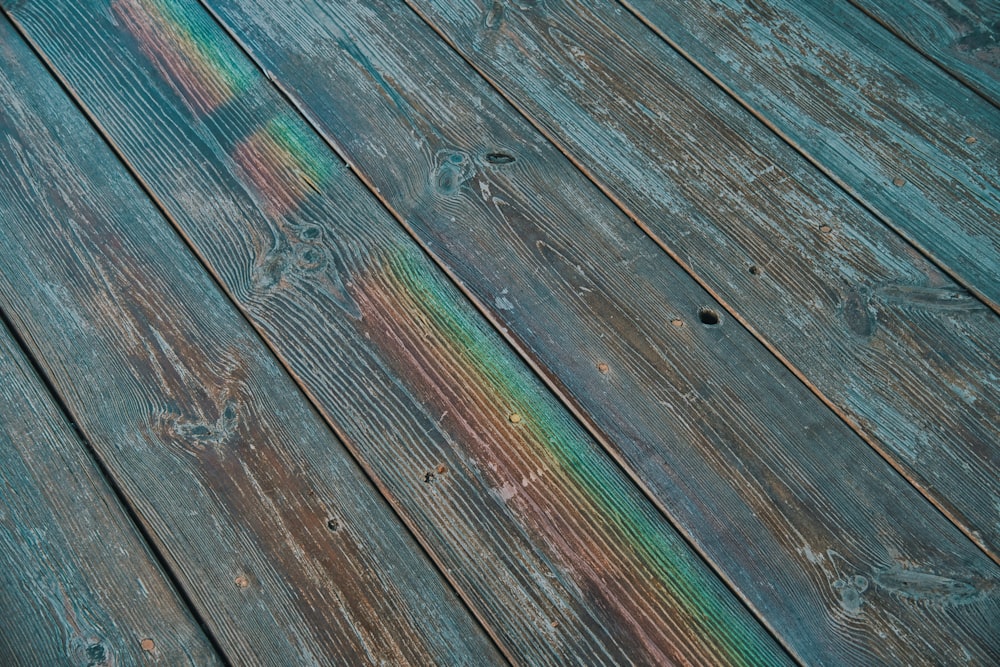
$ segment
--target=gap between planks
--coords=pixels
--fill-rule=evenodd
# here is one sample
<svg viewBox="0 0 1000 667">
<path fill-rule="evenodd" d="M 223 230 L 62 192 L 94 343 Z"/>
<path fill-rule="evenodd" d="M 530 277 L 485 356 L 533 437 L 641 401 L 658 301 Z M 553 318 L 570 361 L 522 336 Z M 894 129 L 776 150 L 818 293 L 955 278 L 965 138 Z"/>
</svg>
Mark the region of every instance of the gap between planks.
<svg viewBox="0 0 1000 667">
<path fill-rule="evenodd" d="M 728 578 L 700 546 L 692 542 L 648 488 L 640 482 L 603 433 L 534 360 L 449 267 L 435 255 L 362 170 L 321 131 L 312 117 L 285 89 L 278 78 L 266 68 L 207 3 L 197 0 L 199 4 L 268 81 L 281 97 L 343 162 L 417 245 L 428 259 L 439 268 L 517 356 L 569 412 L 587 434 L 600 444 L 601 449 L 673 530 L 675 534 L 722 584 L 776 643 L 789 659 L 800 665 L 806 664 L 764 615 L 760 613 L 742 591 L 734 587 Z M 477 609 L 472 600 L 410 519 L 396 508 L 401 504 L 365 461 L 348 435 L 329 417 L 320 400 L 278 352 L 258 326 L 169 211 L 114 143 L 99 121 L 39 46 L 8 10 L 3 10 L 8 19 L 50 73 L 125 167 L 131 177 L 149 198 L 210 276 L 212 280 L 247 322 L 256 335 L 326 423 L 373 485 L 383 496 L 414 539 L 451 587 L 464 606 L 481 627 L 507 662 L 512 665 L 518 664 L 517 660 L 489 622 Z"/>
<path fill-rule="evenodd" d="M 860 206 L 906 243 L 917 250 L 923 257 L 965 289 L 984 305 L 1000 317 L 1000 304 L 992 300 L 959 273 L 953 270 L 914 237 L 896 225 L 889 217 L 867 201 L 858 191 L 804 148 L 764 114 L 723 81 L 637 9 L 629 0 L 615 0 L 655 35 L 689 63 L 769 130 L 805 159 Z M 626 206 L 610 194 L 606 193 L 630 217 L 662 246 L 653 234 Z M 456 46 L 426 17 L 411 4 L 411 0 L 406 0 L 408 5 L 458 53 Z M 921 52 L 917 51 L 949 76 L 957 80 L 979 96 L 978 91 L 970 86 Z M 502 96 L 507 97 L 498 86 L 474 64 L 470 63 Z M 699 280 L 687 264 L 675 256 L 676 261 L 697 280 Z M 589 178 L 604 191 L 597 179 L 586 168 L 580 167 Z M 526 112 L 520 112 L 534 125 L 534 121 L 529 118 Z M 754 335 L 760 338 L 754 329 L 750 328 Z M 518 107 L 512 100 L 508 100 L 513 106 Z M 549 139 L 559 146 L 554 138 Z M 912 49 L 911 44 L 902 40 Z M 819 397 L 826 402 L 825 397 Z M 668 254 L 674 255 L 667 249 Z"/>
<path fill-rule="evenodd" d="M 425 243 L 417 232 L 368 176 L 322 128 L 322 123 L 312 115 L 308 107 L 298 101 L 275 74 L 268 70 L 260 59 L 205 0 L 197 0 L 221 28 L 246 55 L 283 98 L 351 170 L 430 259 L 466 297 L 507 343 L 601 446 L 608 455 L 702 560 L 728 587 L 790 656 L 803 665 L 803 660 L 775 629 L 769 621 L 733 583 L 698 544 L 694 543 L 671 517 L 669 511 L 632 469 L 592 419 L 580 408 L 559 383 L 542 368 L 509 330 L 442 259 Z M 934 508 L 990 559 L 1000 566 L 1000 557 L 992 553 L 956 520 L 944 507 L 926 494 L 894 459 L 883 450 L 875 438 L 866 435 L 800 371 L 743 318 L 683 260 L 660 240 L 627 206 L 607 188 L 578 160 L 565 150 L 561 144 L 510 97 L 503 90 L 496 82 L 458 50 L 455 44 L 412 4 L 411 0 L 406 0 L 407 5 L 450 49 L 507 102 L 510 107 L 575 166 L 592 183 L 707 292 L 727 310 L 760 343 L 788 369 L 844 423 L 887 462 L 905 482 L 931 503 Z M 756 118 L 771 128 L 766 119 L 753 113 Z"/>
<path fill-rule="evenodd" d="M 405 0 L 407 6 L 508 104 L 566 158 L 649 238 L 711 296 L 772 355 L 941 514 L 996 564 L 1000 565 L 1000 553 L 994 553 L 945 505 L 924 489 L 888 449 L 831 399 L 730 304 L 677 253 L 662 240 L 633 209 L 608 187 L 554 135 L 539 123 L 482 68 L 466 56 L 450 38 L 410 0 Z M 351 168 L 433 260 L 442 268 L 518 353 L 592 434 L 666 517 L 668 512 L 617 454 L 596 425 L 533 361 L 509 332 L 424 243 L 371 182 L 338 148 L 274 77 L 268 73 L 268 78 L 282 94 Z M 887 218 L 865 202 L 850 186 L 801 147 L 791 138 L 631 7 L 627 0 L 618 0 L 630 14 L 696 68 L 768 129 L 773 132 L 892 232 L 917 250 L 922 256 L 968 291 L 979 301 L 1000 317 L 1000 304 L 996 304 L 938 261 L 929 251 L 901 232 Z M 228 33 L 228 28 L 212 10 L 205 6 Z M 234 34 L 230 33 L 244 51 L 249 52 Z M 264 70 L 251 52 L 250 57 Z"/>
<path fill-rule="evenodd" d="M 437 266 L 499 334 L 516 355 L 529 367 L 536 376 L 555 396 L 585 430 L 601 447 L 618 468 L 636 487 L 666 521 L 672 526 L 676 533 L 699 558 L 724 584 L 789 656 L 801 665 L 805 664 L 764 615 L 760 613 L 742 591 L 733 585 L 721 569 L 698 544 L 694 543 L 671 516 L 666 507 L 638 477 L 601 430 L 589 417 L 528 353 L 510 332 L 474 294 L 444 261 L 435 254 L 366 174 L 350 158 L 347 154 L 320 129 L 320 125 L 283 85 L 275 75 L 266 69 L 257 57 L 204 0 L 197 1 L 264 76 L 281 96 L 323 141 L 346 165 L 414 241 L 425 255 Z M 319 406 L 317 398 L 282 360 L 282 365 L 313 404 Z M 534 127 L 535 123 L 500 90 L 503 98 Z M 546 133 L 542 132 L 542 136 L 564 154 L 562 148 Z M 594 180 L 581 164 L 569 158 L 590 180 Z M 449 48 L 465 60 L 450 41 L 442 35 Z M 435 562 L 451 583 L 450 576 L 445 568 L 435 558 Z M 492 87 L 496 88 L 493 82 L 482 73 L 475 69 Z M 715 293 L 698 279 L 699 283 L 715 298 Z M 729 312 L 733 311 L 725 302 L 718 300 Z M 341 437 L 340 430 L 331 424 L 331 428 Z M 178 230 L 190 247 L 191 241 Z M 233 296 L 224 288 L 227 297 L 234 301 Z M 204 265 L 207 260 L 195 251 Z M 376 484 L 381 492 L 388 493 L 381 485 Z M 499 647 L 500 641 L 491 633 L 492 637 Z M 456 583 L 452 584 L 464 599 Z M 617 200 L 609 196 L 616 205 L 621 206 Z M 368 468 L 364 467 L 366 474 L 372 475 Z M 504 652 L 505 657 L 513 662 L 512 658 Z M 631 219 L 636 220 L 629 212 L 625 211 Z M 440 35 L 435 26 L 431 25 L 435 32 Z M 999 564 L 1000 560 L 988 554 Z M 488 630 L 485 620 L 480 620 Z M 425 549 L 429 551 L 428 547 L 421 542 Z M 353 456 L 355 450 L 349 447 Z M 601 187 L 602 193 L 609 194 Z M 421 15 L 421 20 L 427 20 Z M 214 279 L 218 280 L 212 272 Z"/>
<path fill-rule="evenodd" d="M 178 224 L 167 208 L 140 176 L 110 138 L 103 127 L 50 60 L 6 8 L 0 7 L 5 17 L 49 73 L 114 154 L 132 179 L 149 199 L 210 277 L 213 283 L 231 303 L 275 361 L 307 399 L 309 403 L 338 440 L 367 479 L 382 496 L 406 530 L 455 593 L 462 606 L 483 630 L 499 653 L 509 665 L 517 665 L 516 659 L 488 621 L 472 604 L 469 597 L 411 520 L 397 509 L 400 503 L 360 455 L 347 434 L 328 417 L 320 402 L 272 345 L 264 333 L 209 264 L 204 256 Z M 145 529 L 88 440 L 79 431 L 76 420 L 26 347 L 16 330 L 0 310 L 0 323 L 7 325 L 54 397 L 98 464 L 100 470 L 156 555 L 156 560 L 168 575 L 171 583 L 181 591 L 182 598 L 220 655 L 224 655 L 215 636 L 210 633 L 203 617 L 195 613 L 190 597 L 162 557 L 162 545 Z M 261 70 L 270 83 L 275 84 L 274 77 L 268 72 Z M 345 161 L 354 174 L 358 172 L 353 165 Z M 695 551 L 703 561 L 704 557 L 699 551 Z M 762 624 L 772 635 L 771 628 Z M 366 188 L 372 189 L 366 181 Z M 218 18 L 212 14 L 218 24 Z"/>
<path fill-rule="evenodd" d="M 544 374 L 535 365 L 531 363 L 530 359 L 526 359 L 524 354 L 522 354 L 515 340 L 506 335 L 506 329 L 495 322 L 487 313 L 483 313 L 492 324 L 496 328 L 498 329 L 504 338 L 518 353 L 522 360 L 526 361 L 536 374 L 539 374 L 540 378 L 548 386 L 562 399 L 562 393 L 557 388 L 553 388 L 551 384 L 546 379 Z M 373 193 L 394 216 L 402 224 L 400 218 L 381 196 L 377 188 L 365 178 L 364 175 L 359 173 L 360 170 L 356 169 L 347 159 L 347 163 Z M 458 287 L 476 306 L 479 311 L 482 312 L 485 311 L 480 302 L 470 296 L 462 283 L 450 272 L 443 267 L 441 267 L 445 272 Z M 273 83 L 275 83 L 275 78 L 272 74 L 268 72 L 253 58 L 252 54 L 250 54 L 251 61 L 256 63 L 259 69 L 261 69 L 266 77 Z M 293 103 L 293 107 L 299 110 L 300 114 L 311 124 L 315 130 L 315 123 L 312 123 L 307 114 L 297 105 Z M 423 247 L 425 252 L 430 256 L 431 260 L 440 266 L 440 262 L 437 261 L 433 253 L 430 253 L 424 245 L 417 240 L 418 244 Z M 222 25 L 223 29 L 233 37 L 236 43 L 242 46 L 241 42 L 237 39 L 227 30 L 225 25 L 216 17 L 214 18 Z M 580 419 L 579 414 L 574 410 L 572 405 L 563 400 L 564 405 L 570 408 L 571 412 Z M 284 98 L 288 99 L 288 96 L 279 84 L 278 90 Z M 414 232 L 405 224 L 402 226 L 408 231 L 411 237 L 414 236 Z M 606 444 L 603 439 L 597 437 L 598 441 L 602 443 L 606 449 Z M 332 149 L 339 154 L 341 152 L 336 150 L 336 146 L 331 146 Z M 326 138 L 321 132 L 320 137 Z M 211 8 L 206 8 L 210 12 L 211 14 Z M 588 428 L 594 436 L 592 429 Z M 584 425 L 587 426 L 587 424 L 584 420 Z M 231 298 L 233 296 L 227 294 Z M 639 488 L 643 488 L 640 484 Z"/>
<path fill-rule="evenodd" d="M 162 547 L 136 512 L 114 477 L 107 468 L 104 461 L 87 437 L 79 427 L 79 421 L 53 384 L 22 336 L 21 330 L 15 326 L 4 309 L 0 305 L 0 334 L 5 329 L 17 346 L 71 430 L 79 441 L 120 507 L 147 547 L 154 561 L 204 635 L 224 666 L 231 667 L 232 664 L 215 635 L 191 599 L 186 588 L 164 558 Z"/>
<path fill-rule="evenodd" d="M 857 0 L 846 0 L 852 5 L 901 41 L 932 63 L 947 75 L 954 79 L 973 92 L 983 100 L 1000 109 L 1000 99 L 996 99 L 983 90 L 979 84 L 972 78 L 967 76 L 959 67 L 952 67 L 943 59 L 931 53 L 906 33 L 878 15 L 867 5 Z"/>
</svg>

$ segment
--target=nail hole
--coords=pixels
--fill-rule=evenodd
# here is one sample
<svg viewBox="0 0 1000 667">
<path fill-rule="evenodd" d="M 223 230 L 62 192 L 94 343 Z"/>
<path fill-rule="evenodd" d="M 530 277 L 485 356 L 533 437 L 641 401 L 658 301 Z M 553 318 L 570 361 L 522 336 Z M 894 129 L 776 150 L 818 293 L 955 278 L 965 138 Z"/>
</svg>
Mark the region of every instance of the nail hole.
<svg viewBox="0 0 1000 667">
<path fill-rule="evenodd" d="M 719 324 L 720 320 L 719 314 L 714 310 L 710 308 L 702 308 L 698 310 L 698 316 L 701 323 L 708 326 L 713 326 Z"/>
<path fill-rule="evenodd" d="M 339 523 L 334 519 L 329 519 L 326 525 L 330 531 L 335 532 L 339 529 Z"/>
<path fill-rule="evenodd" d="M 508 164 L 514 162 L 515 158 L 508 154 L 500 152 L 490 152 L 485 157 L 486 161 L 491 164 Z"/>
<path fill-rule="evenodd" d="M 427 472 L 424 477 L 424 482 L 427 483 L 431 483 L 433 480 L 435 476 L 433 472 Z"/>
<path fill-rule="evenodd" d="M 758 267 L 755 265 L 750 265 L 748 269 L 749 273 L 752 275 L 759 275 L 760 271 Z"/>
</svg>

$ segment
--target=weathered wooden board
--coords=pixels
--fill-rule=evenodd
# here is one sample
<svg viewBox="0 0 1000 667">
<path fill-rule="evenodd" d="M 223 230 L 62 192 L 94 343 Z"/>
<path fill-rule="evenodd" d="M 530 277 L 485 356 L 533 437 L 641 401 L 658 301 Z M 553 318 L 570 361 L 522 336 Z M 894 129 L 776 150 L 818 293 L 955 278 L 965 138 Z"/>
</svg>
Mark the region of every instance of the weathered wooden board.
<svg viewBox="0 0 1000 667">
<path fill-rule="evenodd" d="M 849 1 L 890 29 L 893 33 L 994 103 L 1000 106 L 1000 2 L 995 0 L 861 0 Z"/>
<path fill-rule="evenodd" d="M 970 655 L 984 661 L 997 652 L 997 569 L 747 335 L 726 319 L 718 327 L 698 324 L 698 307 L 719 308 L 548 145 L 467 72 L 400 6 L 281 3 L 246 14 L 227 4 L 230 21 L 257 52 L 276 54 L 266 64 L 273 77 L 301 76 L 314 102 L 307 111 L 343 137 L 350 156 L 435 247 L 467 248 L 467 259 L 451 262 L 467 287 L 489 304 L 541 369 L 553 368 L 577 400 L 621 447 L 620 453 L 745 598 L 800 656 L 817 663 L 899 659 L 919 663 Z M 459 498 L 505 500 L 539 545 L 553 539 L 551 561 L 569 563 L 593 607 L 640 603 L 634 594 L 603 595 L 623 572 L 607 554 L 582 567 L 574 561 L 598 546 L 578 537 L 591 523 L 616 525 L 592 493 L 618 493 L 614 476 L 601 483 L 589 469 L 600 464 L 585 440 L 565 450 L 566 433 L 578 433 L 535 388 L 468 311 L 450 303 L 452 293 L 423 259 L 380 254 L 385 270 L 369 269 L 370 237 L 399 238 L 382 216 L 331 210 L 340 179 L 317 179 L 294 200 L 260 188 L 226 158 L 241 137 L 268 121 L 271 98 L 227 47 L 189 7 L 182 16 L 212 58 L 197 67 L 163 45 L 154 49 L 142 40 L 124 52 L 97 14 L 81 15 L 67 3 L 33 3 L 14 11 L 97 118 L 305 385 L 371 464 L 404 511 Z M 399 396 L 375 371 L 358 380 L 341 353 L 353 327 L 368 334 L 400 385 L 427 398 L 426 438 L 444 437 L 465 448 L 456 456 L 416 438 L 385 448 L 369 432 L 412 433 L 409 424 L 360 426 L 346 395 L 361 385 L 383 405 Z M 321 229 L 324 275 L 303 277 L 280 265 L 267 275 L 269 240 L 239 244 L 219 238 L 255 238 L 266 225 L 240 195 L 224 188 L 227 179 L 242 179 L 273 222 L 310 220 Z M 241 89 L 222 109 L 196 111 L 221 72 L 253 91 L 253 123 L 233 111 L 246 108 Z M 553 473 L 571 461 L 587 481 L 586 493 L 575 492 Z M 151 134 L 191 127 L 200 141 L 153 139 Z M 464 497 L 467 468 L 484 477 L 489 487 Z M 149 145 L 170 146 L 170 169 L 160 166 Z M 531 603 L 514 612 L 532 624 L 545 623 Z M 107 80 L 144 80 L 144 92 L 107 85 Z M 423 534 L 438 535 L 434 518 L 415 514 Z M 296 183 L 293 172 L 279 170 L 266 182 Z M 303 154 L 319 160 L 323 150 L 309 141 Z M 299 161 L 300 174 L 330 171 Z M 195 202 L 222 201 L 210 216 Z M 464 580 L 474 602 L 487 592 Z M 543 445 L 566 461 L 553 467 Z M 163 113 L 178 96 L 188 107 Z M 442 562 L 456 563 L 441 540 Z M 420 489 L 441 494 L 420 502 Z M 645 649 L 648 635 L 627 642 Z M 181 77 L 179 62 L 197 75 Z M 433 472 L 444 456 L 445 476 Z"/>
<path fill-rule="evenodd" d="M 626 0 L 658 34 L 682 51 L 897 232 L 931 255 L 965 286 L 986 299 L 1000 313 L 1000 140 L 1000 111 L 907 46 L 845 0 L 701 0 L 685 3 L 665 3 L 654 0 Z M 660 86 L 643 89 L 645 97 L 657 98 Z M 667 68 L 668 77 L 677 81 L 683 68 Z M 655 54 L 655 49 L 639 49 L 643 59 Z M 619 87 L 616 93 L 628 97 L 630 91 Z M 616 30 L 625 21 L 608 23 Z M 701 79 L 691 69 L 688 78 Z M 817 270 L 826 271 L 829 258 Z M 628 30 L 621 39 L 632 41 Z"/>
<path fill-rule="evenodd" d="M 4 19 L 0 23 L 0 241 L 0 302 L 52 383 L 232 664 L 502 664 L 489 639 L 298 389 L 78 111 Z M 70 610 L 87 602 L 86 591 L 68 590 L 54 601 Z M 101 619 L 82 616 L 76 624 L 88 638 Z"/>
<path fill-rule="evenodd" d="M 221 665 L 216 652 L 168 580 L 100 472 L 6 328 L 0 322 L 0 665 L 148 665 Z"/>
<path fill-rule="evenodd" d="M 817 173 L 628 14 L 604 4 L 553 3 L 498 13 L 485 28 L 488 4 L 419 1 L 434 23 L 611 193 L 638 221 L 751 328 L 996 558 L 1000 542 L 1000 320 Z M 1000 134 L 992 130 L 968 150 L 979 153 L 983 199 L 975 200 L 956 175 L 939 193 L 951 208 L 969 210 L 986 233 L 962 251 L 983 264 L 991 280 L 1000 280 L 1000 268 L 989 255 L 1000 248 L 999 198 L 994 185 Z M 765 62 L 770 49 L 755 50 L 752 26 L 742 26 L 712 48 L 747 48 L 746 63 Z M 913 125 L 908 131 L 927 134 L 935 146 L 945 146 L 933 120 Z M 842 135 L 864 143 L 878 135 L 857 127 Z M 940 111 L 950 133 L 963 126 L 958 118 Z M 774 22 L 791 26 L 795 12 L 775 14 Z M 1000 116 L 990 106 L 990 124 L 1000 131 Z M 670 3 L 681 14 L 698 3 Z M 315 74 L 307 71 L 301 86 L 315 86 Z M 807 42 L 800 29 L 794 43 Z"/>
<path fill-rule="evenodd" d="M 531 664 L 783 663 L 788 658 L 745 608 L 689 548 L 654 507 L 484 321 L 361 184 L 293 111 L 198 4 L 155 0 L 29 2 L 13 12 L 62 73 L 157 198 L 305 386 L 445 572 L 514 660 Z M 149 261 L 169 275 L 192 272 L 159 255 Z M 139 277 L 145 295 L 163 282 L 152 275 Z M 162 234 L 133 222 L 132 236 Z M 134 264 L 129 253 L 115 262 Z M 286 391 L 278 383 L 268 395 Z"/>
</svg>

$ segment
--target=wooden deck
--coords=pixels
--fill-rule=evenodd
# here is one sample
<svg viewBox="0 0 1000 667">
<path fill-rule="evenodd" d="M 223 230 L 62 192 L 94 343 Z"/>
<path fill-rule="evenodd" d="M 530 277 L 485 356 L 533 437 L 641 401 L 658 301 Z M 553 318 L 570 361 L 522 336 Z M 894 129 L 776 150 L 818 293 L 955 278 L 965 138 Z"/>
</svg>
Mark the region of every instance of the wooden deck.
<svg viewBox="0 0 1000 667">
<path fill-rule="evenodd" d="M 621 664 L 1000 665 L 1000 6 L 993 0 L 629 0 L 576 3 L 553 0 L 0 0 L 0 631 L 0 665 L 356 665 Z"/>
</svg>

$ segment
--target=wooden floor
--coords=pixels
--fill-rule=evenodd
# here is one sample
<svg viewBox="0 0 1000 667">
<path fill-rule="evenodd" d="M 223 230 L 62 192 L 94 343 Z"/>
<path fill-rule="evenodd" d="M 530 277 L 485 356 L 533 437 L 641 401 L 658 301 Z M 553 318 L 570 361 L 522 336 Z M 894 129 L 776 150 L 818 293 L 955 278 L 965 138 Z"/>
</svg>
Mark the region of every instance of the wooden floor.
<svg viewBox="0 0 1000 667">
<path fill-rule="evenodd" d="M 0 665 L 356 665 L 621 664 L 1000 665 L 1000 5 L 994 0 L 604 0 L 578 3 L 553 0 L 0 0 Z"/>
</svg>

